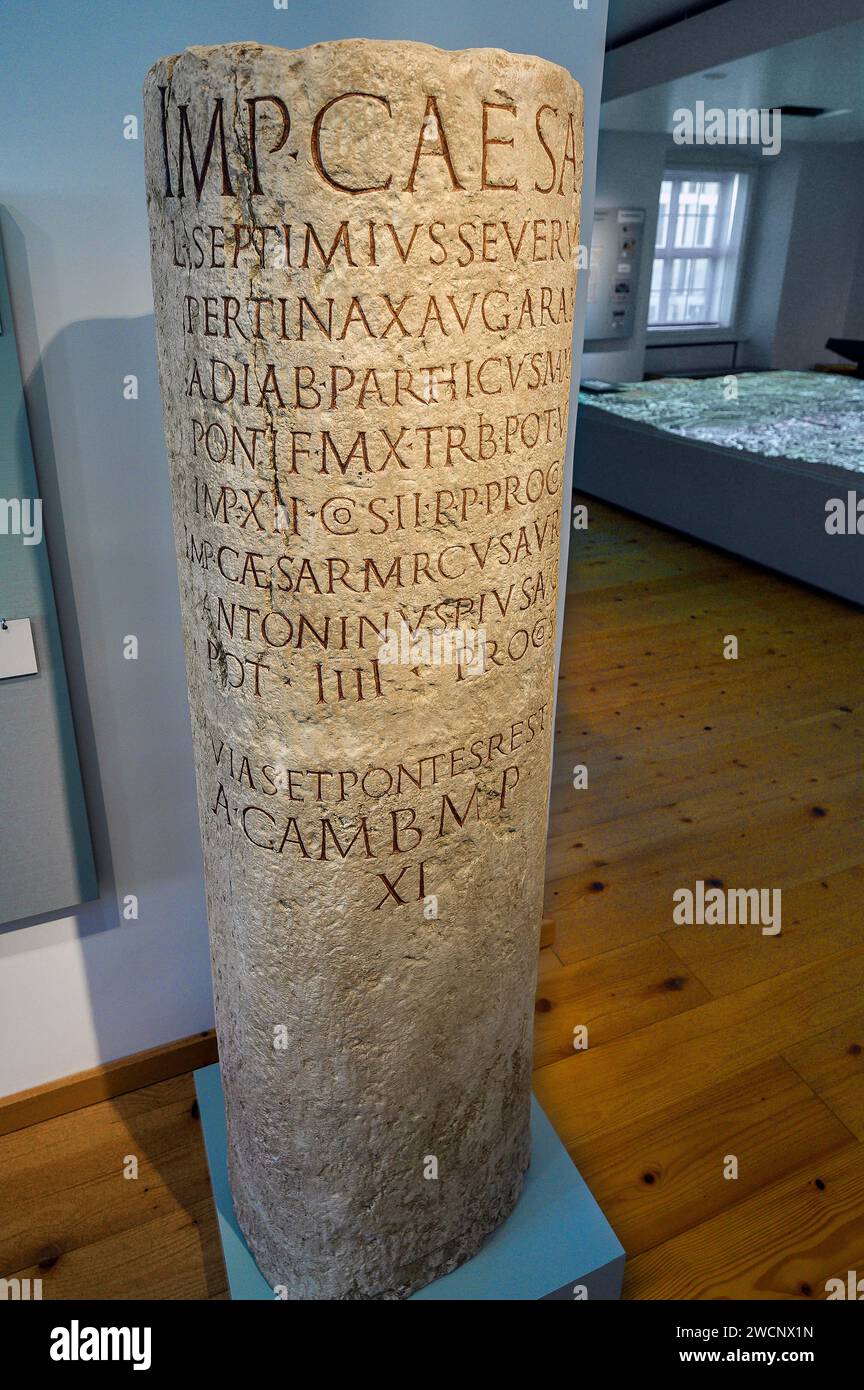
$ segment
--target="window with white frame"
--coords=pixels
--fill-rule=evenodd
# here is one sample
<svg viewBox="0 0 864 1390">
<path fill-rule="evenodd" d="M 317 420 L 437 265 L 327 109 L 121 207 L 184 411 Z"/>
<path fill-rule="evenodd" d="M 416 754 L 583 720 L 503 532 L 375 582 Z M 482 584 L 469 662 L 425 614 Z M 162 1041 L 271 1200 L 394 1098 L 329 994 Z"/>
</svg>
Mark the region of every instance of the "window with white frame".
<svg viewBox="0 0 864 1390">
<path fill-rule="evenodd" d="M 661 186 L 649 305 L 648 328 L 657 330 L 729 328 L 733 322 L 749 175 L 742 172 L 667 171 Z"/>
</svg>

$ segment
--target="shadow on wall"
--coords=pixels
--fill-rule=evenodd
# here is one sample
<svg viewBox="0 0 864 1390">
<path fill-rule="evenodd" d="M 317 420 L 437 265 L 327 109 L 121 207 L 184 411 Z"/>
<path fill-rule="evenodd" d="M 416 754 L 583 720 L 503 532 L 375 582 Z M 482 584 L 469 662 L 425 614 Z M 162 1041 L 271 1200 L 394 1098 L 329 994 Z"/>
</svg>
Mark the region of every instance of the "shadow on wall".
<svg viewBox="0 0 864 1390">
<path fill-rule="evenodd" d="M 152 315 L 133 320 L 93 320 L 72 324 L 52 341 L 26 389 L 32 412 L 38 417 L 36 449 L 48 540 L 103 897 L 146 891 L 149 883 L 187 877 L 191 849 L 200 862 L 193 768 L 164 441 L 162 434 Z M 139 398 L 124 400 L 124 379 Z M 137 641 L 137 657 L 129 657 L 130 637 Z"/>
<path fill-rule="evenodd" d="M 45 1029 L 60 1075 L 66 1030 L 83 1022 L 61 1016 L 65 985 L 49 957 L 67 922 L 75 923 L 91 1028 L 100 1057 L 117 1057 L 207 1025 L 211 997 L 201 857 L 166 460 L 161 419 L 152 315 L 133 319 L 98 319 L 72 323 L 53 338 L 24 388 L 101 896 L 93 902 L 10 925 L 7 955 L 42 951 L 50 980 L 43 997 L 41 968 L 26 975 L 29 998 L 18 998 L 14 1006 L 45 1015 Z M 87 1229 L 100 1230 L 108 1186 L 120 1181 L 128 1154 L 138 1156 L 141 1181 L 123 1185 L 130 1219 L 146 1233 L 163 1229 L 176 1263 L 157 1275 L 144 1259 L 139 1275 L 219 1291 L 223 1285 L 206 1165 L 197 1160 L 200 1126 L 189 1077 L 114 1099 L 94 1133 L 93 1161 L 106 1165 L 99 1179 L 78 1187 L 81 1219 Z M 13 1261 L 67 1298 L 66 1281 L 82 1277 L 64 1259 L 67 1238 L 49 1209 L 36 1217 Z M 24 333 L 34 332 L 22 269 L 28 264 L 20 230 L 7 220 L 3 238 L 15 257 L 19 312 Z M 137 378 L 137 398 L 124 398 L 124 379 Z M 124 657 L 129 636 L 138 639 L 138 660 Z M 123 914 L 129 895 L 137 897 L 138 919 Z M 105 1296 L 103 1276 L 94 1272 L 96 1296 Z M 143 1285 L 136 1296 L 153 1296 Z"/>
<path fill-rule="evenodd" d="M 162 435 L 152 315 L 132 320 L 101 319 L 72 324 L 52 340 L 26 388 L 56 598 L 101 892 L 99 903 L 81 906 L 81 931 L 114 927 L 122 920 L 123 900 L 130 893 L 144 899 L 149 886 L 188 876 L 191 852 L 200 866 L 194 778 L 164 442 Z M 124 378 L 137 381 L 137 399 L 124 399 Z M 129 659 L 130 637 L 137 641 L 137 658 Z"/>
<path fill-rule="evenodd" d="M 0 790 L 0 924 L 96 898 L 98 891 L 46 545 L 42 544 L 41 508 L 20 374 L 20 365 L 7 288 L 3 249 L 0 243 L 0 626 L 0 766 Z M 12 676 L 5 660 L 15 649 L 14 621 L 29 621 L 36 667 Z"/>
<path fill-rule="evenodd" d="M 99 982 L 89 978 L 96 952 L 82 951 L 101 1056 L 118 1057 L 137 1049 L 123 1039 L 146 1033 L 146 1014 L 163 991 L 177 995 L 163 1012 L 162 1038 L 191 1033 L 202 1009 L 189 1005 L 189 995 L 210 1000 L 203 880 L 165 448 L 162 429 L 152 314 L 132 319 L 94 319 L 69 324 L 51 340 L 24 386 L 69 688 L 100 889 L 97 901 L 14 924 L 7 931 L 71 916 L 82 939 L 117 928 L 128 934 L 123 944 L 99 959 Z M 35 230 L 5 218 L 4 241 L 16 281 L 16 324 L 20 338 L 38 341 L 29 293 L 28 250 Z M 127 659 L 128 637 L 137 639 L 138 659 Z M 129 916 L 128 898 L 137 897 L 138 917 Z M 124 393 L 124 379 L 136 378 L 136 389 Z M 125 972 L 125 978 L 105 978 L 112 970 Z M 20 949 L 31 949 L 25 933 Z"/>
</svg>

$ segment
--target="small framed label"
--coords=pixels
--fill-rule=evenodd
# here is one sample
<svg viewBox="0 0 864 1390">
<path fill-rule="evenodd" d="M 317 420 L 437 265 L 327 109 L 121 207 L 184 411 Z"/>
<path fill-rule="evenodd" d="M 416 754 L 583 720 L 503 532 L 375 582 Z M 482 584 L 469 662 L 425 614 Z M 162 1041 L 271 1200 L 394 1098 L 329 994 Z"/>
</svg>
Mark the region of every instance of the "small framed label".
<svg viewBox="0 0 864 1390">
<path fill-rule="evenodd" d="M 33 639 L 30 619 L 6 620 L 0 619 L 0 679 L 37 673 L 38 669 Z"/>
</svg>

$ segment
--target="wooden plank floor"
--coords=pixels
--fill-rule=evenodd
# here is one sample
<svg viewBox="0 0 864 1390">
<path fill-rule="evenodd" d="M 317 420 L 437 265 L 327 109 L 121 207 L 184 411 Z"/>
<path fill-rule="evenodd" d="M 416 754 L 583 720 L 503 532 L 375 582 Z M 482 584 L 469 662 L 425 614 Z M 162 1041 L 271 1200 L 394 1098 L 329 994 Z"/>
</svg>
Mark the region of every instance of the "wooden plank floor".
<svg viewBox="0 0 864 1390">
<path fill-rule="evenodd" d="M 590 529 L 574 537 L 559 701 L 546 908 L 557 920 L 556 946 L 541 953 L 536 1036 L 537 1093 L 629 1253 L 625 1296 L 637 1298 L 820 1298 L 828 1278 L 864 1270 L 864 846 L 862 617 L 856 610 L 589 500 Z M 188 1074 L 0 1138 L 0 1273 L 42 1278 L 45 1297 L 225 1298 L 226 1286 L 191 1080 Z M 782 933 L 772 938 L 753 926 L 673 926 L 672 892 L 701 878 L 724 886 L 782 888 Z M 588 789 L 573 790 L 573 767 L 588 766 Z M 723 641 L 738 637 L 739 660 L 723 660 Z M 577 1026 L 588 1027 L 588 1050 L 572 1048 Z M 122 1176 L 129 1155 L 139 1158 L 138 1179 Z M 730 1155 L 737 1159 L 738 1178 L 723 1176 Z"/>
<path fill-rule="evenodd" d="M 864 618 L 853 608 L 588 499 L 590 529 L 574 535 L 557 722 L 545 911 L 557 919 L 556 946 L 543 952 L 537 1019 L 537 1093 L 629 1254 L 624 1296 L 639 1298 L 824 1298 L 826 1279 L 864 1268 L 864 785 Z M 782 889 L 782 932 L 768 937 L 756 926 L 674 926 L 672 893 L 699 880 L 725 887 Z M 573 1051 L 573 1028 L 587 1025 L 589 1049 Z M 588 790 L 573 790 L 573 768 L 588 767 Z M 738 660 L 724 660 L 724 638 L 738 637 Z M 723 1176 L 729 1156 L 737 1159 L 737 1178 Z"/>
</svg>

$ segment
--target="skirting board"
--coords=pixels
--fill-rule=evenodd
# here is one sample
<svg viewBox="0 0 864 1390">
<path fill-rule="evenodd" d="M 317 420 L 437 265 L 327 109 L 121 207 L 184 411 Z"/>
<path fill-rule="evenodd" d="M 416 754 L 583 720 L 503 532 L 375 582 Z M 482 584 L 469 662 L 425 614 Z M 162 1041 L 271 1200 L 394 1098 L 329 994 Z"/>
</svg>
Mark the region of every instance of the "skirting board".
<svg viewBox="0 0 864 1390">
<path fill-rule="evenodd" d="M 216 1034 L 210 1030 L 118 1059 L 100 1066 L 0 1098 L 0 1136 L 168 1079 L 213 1062 L 217 1056 Z"/>
<path fill-rule="evenodd" d="M 532 1160 L 522 1197 L 510 1218 L 491 1235 L 474 1259 L 413 1295 L 411 1300 L 488 1301 L 619 1299 L 626 1254 L 536 1099 L 532 1099 Z M 228 1182 L 224 1105 L 218 1064 L 195 1071 L 195 1083 L 229 1286 L 233 1300 L 274 1300 L 274 1292 L 258 1269 L 235 1220 Z"/>
</svg>

